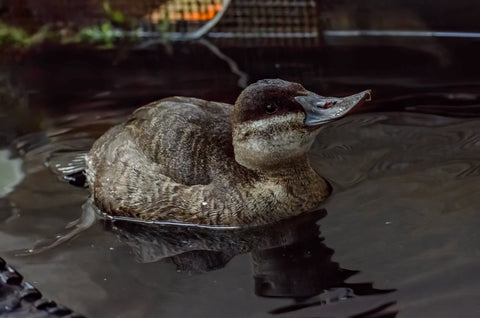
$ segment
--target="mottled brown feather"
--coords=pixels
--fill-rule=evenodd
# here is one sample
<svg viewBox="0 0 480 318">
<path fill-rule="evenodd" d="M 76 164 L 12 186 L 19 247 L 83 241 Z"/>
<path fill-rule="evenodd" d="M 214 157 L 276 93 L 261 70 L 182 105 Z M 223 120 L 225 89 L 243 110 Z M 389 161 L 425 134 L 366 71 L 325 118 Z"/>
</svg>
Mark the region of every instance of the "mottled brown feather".
<svg viewBox="0 0 480 318">
<path fill-rule="evenodd" d="M 260 109 L 250 109 L 252 104 L 263 98 L 265 85 L 269 90 L 269 98 L 274 96 L 275 86 L 280 82 L 254 86 L 248 95 L 241 94 L 234 109 L 232 105 L 183 97 L 173 97 L 154 102 L 136 110 L 125 123 L 115 126 L 96 141 L 87 157 L 87 178 L 96 204 L 106 213 L 137 218 L 145 220 L 179 222 L 209 225 L 243 226 L 269 223 L 316 208 L 330 194 L 330 186 L 310 166 L 306 153 L 285 159 L 284 163 L 269 172 L 245 167 L 236 161 L 232 139 L 232 116 L 234 125 L 244 123 L 248 126 L 255 116 L 269 120 L 267 116 L 259 116 Z M 252 136 L 270 138 L 277 134 L 290 133 L 296 134 L 304 119 L 302 115 L 291 117 L 302 121 L 288 125 L 277 125 L 274 120 L 271 127 L 263 132 L 252 132 Z M 287 99 L 293 103 L 292 95 L 306 91 L 298 84 L 286 82 L 288 93 L 283 92 L 285 88 L 279 88 L 279 103 L 286 106 L 287 112 L 302 113 L 297 104 L 288 105 Z M 313 138 L 309 130 L 298 132 L 304 137 Z"/>
</svg>

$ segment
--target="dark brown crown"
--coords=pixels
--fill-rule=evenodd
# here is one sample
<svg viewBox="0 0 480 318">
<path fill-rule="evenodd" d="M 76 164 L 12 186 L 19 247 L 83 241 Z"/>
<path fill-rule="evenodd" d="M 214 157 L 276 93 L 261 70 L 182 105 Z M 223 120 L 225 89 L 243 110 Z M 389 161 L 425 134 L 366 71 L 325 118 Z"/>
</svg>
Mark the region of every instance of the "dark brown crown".
<svg viewBox="0 0 480 318">
<path fill-rule="evenodd" d="M 297 83 L 285 81 L 280 79 L 264 79 L 250 85 L 241 92 L 235 104 L 232 120 L 234 124 L 252 120 L 257 120 L 276 115 L 299 112 L 304 112 L 303 108 L 293 97 L 302 95 L 307 92 L 303 86 Z"/>
</svg>

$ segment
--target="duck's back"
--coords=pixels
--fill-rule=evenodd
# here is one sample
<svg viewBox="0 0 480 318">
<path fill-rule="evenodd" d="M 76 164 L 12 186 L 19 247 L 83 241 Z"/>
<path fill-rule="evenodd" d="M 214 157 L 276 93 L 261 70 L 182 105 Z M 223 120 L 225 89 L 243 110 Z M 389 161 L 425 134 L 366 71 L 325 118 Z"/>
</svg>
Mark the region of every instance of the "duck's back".
<svg viewBox="0 0 480 318">
<path fill-rule="evenodd" d="M 212 176 L 222 172 L 217 169 L 223 169 L 234 162 L 234 158 L 232 142 L 232 132 L 230 116 L 233 105 L 216 102 L 211 102 L 195 98 L 179 97 L 172 97 L 152 103 L 140 108 L 134 112 L 126 123 L 124 128 L 130 138 L 147 157 L 154 164 L 158 165 L 159 172 L 179 183 L 187 185 L 202 184 L 209 184 Z"/>
</svg>

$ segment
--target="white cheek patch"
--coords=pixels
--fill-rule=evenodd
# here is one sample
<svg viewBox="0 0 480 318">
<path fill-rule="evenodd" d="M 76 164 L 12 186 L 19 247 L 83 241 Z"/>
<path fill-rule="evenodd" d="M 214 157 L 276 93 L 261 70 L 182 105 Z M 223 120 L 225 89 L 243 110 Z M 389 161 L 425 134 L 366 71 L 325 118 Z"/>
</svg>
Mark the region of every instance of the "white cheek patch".
<svg viewBox="0 0 480 318">
<path fill-rule="evenodd" d="M 259 134 L 263 133 L 267 133 L 273 130 L 272 128 L 277 129 L 291 129 L 292 126 L 297 126 L 304 123 L 305 119 L 305 114 L 301 113 L 290 113 L 285 115 L 275 116 L 271 117 L 253 121 L 249 121 L 239 124 L 235 127 L 235 131 L 238 138 L 242 139 L 249 136 L 250 134 L 255 133 Z"/>
<path fill-rule="evenodd" d="M 304 152 L 308 150 L 311 144 L 309 138 L 305 133 L 294 131 L 288 131 L 286 132 L 278 133 L 267 138 L 257 135 L 252 136 L 238 143 L 241 147 L 253 152 L 270 154 L 290 152 L 291 153 Z"/>
<path fill-rule="evenodd" d="M 305 128 L 304 122 L 305 118 L 303 113 L 294 113 L 253 121 L 245 122 L 234 127 L 233 138 L 235 158 L 240 164 L 251 169 L 264 169 L 261 167 L 273 166 L 290 159 L 300 157 L 308 152 L 315 138 L 316 133 L 314 133 Z"/>
</svg>

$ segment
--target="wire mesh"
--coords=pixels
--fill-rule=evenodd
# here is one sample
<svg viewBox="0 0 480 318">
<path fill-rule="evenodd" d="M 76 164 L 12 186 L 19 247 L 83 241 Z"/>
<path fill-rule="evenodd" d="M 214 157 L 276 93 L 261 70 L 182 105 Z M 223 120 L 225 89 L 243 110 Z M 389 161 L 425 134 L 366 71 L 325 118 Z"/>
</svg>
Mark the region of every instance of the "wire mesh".
<svg viewBox="0 0 480 318">
<path fill-rule="evenodd" d="M 210 37 L 220 39 L 223 44 L 229 44 L 239 43 L 238 40 L 246 45 L 258 46 L 289 45 L 319 45 L 319 26 L 317 6 L 317 1 L 313 0 L 234 0 L 226 12 L 224 16 L 208 35 Z"/>
</svg>

